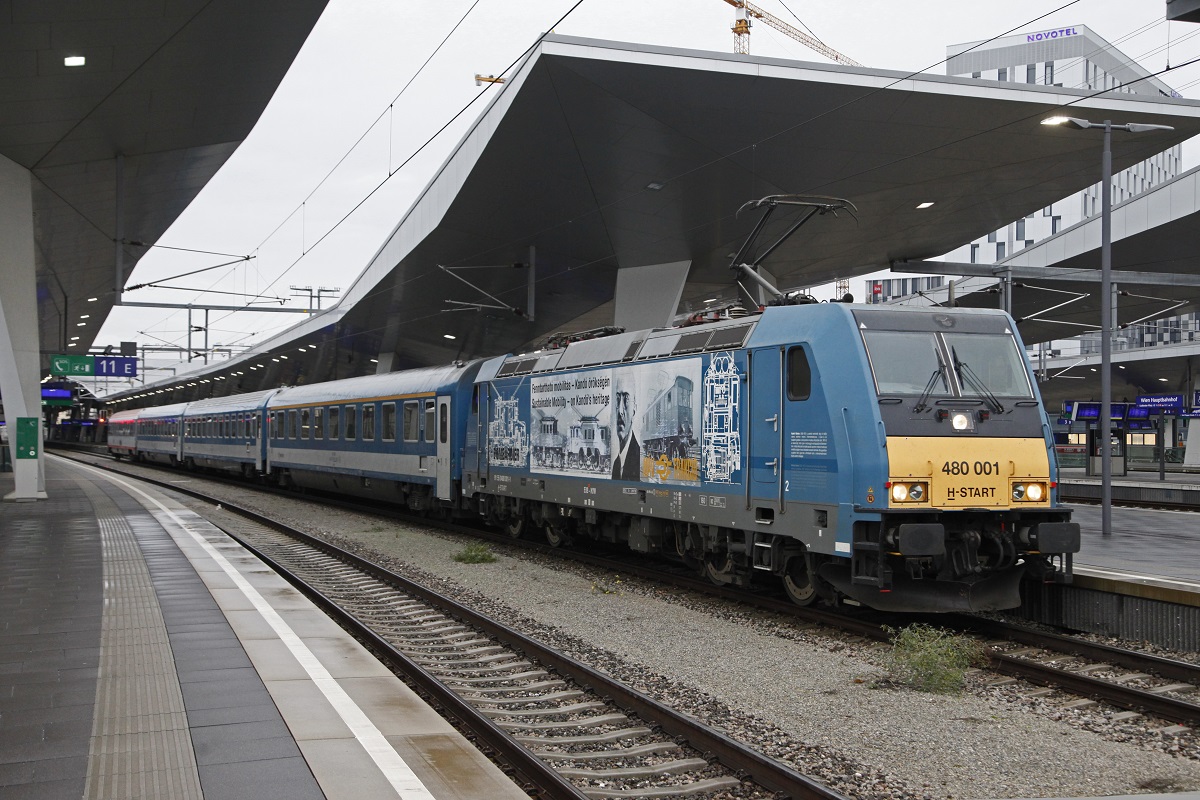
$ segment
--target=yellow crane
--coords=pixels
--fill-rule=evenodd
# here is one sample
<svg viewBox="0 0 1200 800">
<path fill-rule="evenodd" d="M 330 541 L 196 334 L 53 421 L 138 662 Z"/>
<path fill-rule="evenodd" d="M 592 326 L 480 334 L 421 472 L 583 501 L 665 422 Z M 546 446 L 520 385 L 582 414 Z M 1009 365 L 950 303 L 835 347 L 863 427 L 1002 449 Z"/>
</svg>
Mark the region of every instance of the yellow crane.
<svg viewBox="0 0 1200 800">
<path fill-rule="evenodd" d="M 853 66 L 864 66 L 858 62 L 826 45 L 814 37 L 807 34 L 768 12 L 744 0 L 723 0 L 736 8 L 736 16 L 732 28 L 734 35 L 734 53 L 749 54 L 749 42 L 752 19 L 758 19 L 771 27 L 800 42 L 812 50 L 838 63 Z"/>
</svg>

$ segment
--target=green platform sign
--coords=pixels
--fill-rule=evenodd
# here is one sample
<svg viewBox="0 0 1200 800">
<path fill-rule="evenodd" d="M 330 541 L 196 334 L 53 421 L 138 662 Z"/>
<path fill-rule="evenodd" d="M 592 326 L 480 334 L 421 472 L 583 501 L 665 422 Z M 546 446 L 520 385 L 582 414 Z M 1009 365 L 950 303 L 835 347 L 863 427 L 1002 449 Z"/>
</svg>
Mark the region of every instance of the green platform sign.
<svg viewBox="0 0 1200 800">
<path fill-rule="evenodd" d="M 92 376 L 94 369 L 94 358 L 90 356 L 64 355 L 51 355 L 50 363 L 52 375 L 63 376 Z"/>
<path fill-rule="evenodd" d="M 18 417 L 16 421 L 16 459 L 38 459 L 40 440 L 38 426 L 38 417 Z"/>
</svg>

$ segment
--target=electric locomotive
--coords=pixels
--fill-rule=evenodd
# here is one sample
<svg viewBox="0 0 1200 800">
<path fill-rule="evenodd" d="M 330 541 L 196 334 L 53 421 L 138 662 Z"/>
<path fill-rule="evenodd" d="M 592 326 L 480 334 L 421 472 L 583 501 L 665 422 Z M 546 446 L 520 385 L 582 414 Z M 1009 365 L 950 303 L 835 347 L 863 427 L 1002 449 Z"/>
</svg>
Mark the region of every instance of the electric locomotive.
<svg viewBox="0 0 1200 800">
<path fill-rule="evenodd" d="M 758 575 L 778 575 L 796 603 L 843 599 L 883 609 L 910 611 L 987 610 L 1018 606 L 1020 579 L 1067 580 L 1080 529 L 1056 498 L 1056 468 L 1051 431 L 1011 317 L 1001 311 L 857 306 L 831 303 L 769 307 L 761 315 L 692 328 L 629 332 L 487 363 L 477 377 L 481 433 L 514 411 L 532 432 L 586 418 L 611 431 L 612 471 L 604 476 L 571 460 L 519 459 L 497 464 L 466 454 L 462 492 L 515 532 L 533 523 L 555 544 L 582 538 L 612 542 L 691 563 L 719 583 L 748 584 Z M 646 441 L 667 416 L 672 431 L 700 431 L 696 445 L 666 447 Z M 693 387 L 703 387 L 700 403 L 692 403 Z"/>
</svg>

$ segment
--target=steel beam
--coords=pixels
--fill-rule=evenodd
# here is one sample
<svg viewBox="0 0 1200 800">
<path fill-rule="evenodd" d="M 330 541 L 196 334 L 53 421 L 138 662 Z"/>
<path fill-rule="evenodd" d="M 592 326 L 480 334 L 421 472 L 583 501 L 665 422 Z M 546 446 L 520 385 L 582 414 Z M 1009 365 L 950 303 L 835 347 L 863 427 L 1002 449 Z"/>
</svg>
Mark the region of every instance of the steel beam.
<svg viewBox="0 0 1200 800">
<path fill-rule="evenodd" d="M 1098 268 L 1085 270 L 1051 267 L 1043 267 L 918 260 L 899 260 L 891 262 L 890 266 L 893 272 L 951 275 L 994 278 L 998 280 L 1011 271 L 1011 278 L 1021 280 L 1040 280 L 1101 283 L 1101 272 Z M 1168 273 L 1145 273 L 1132 271 L 1112 270 L 1111 274 L 1113 283 L 1189 287 L 1200 287 L 1200 275 Z"/>
</svg>

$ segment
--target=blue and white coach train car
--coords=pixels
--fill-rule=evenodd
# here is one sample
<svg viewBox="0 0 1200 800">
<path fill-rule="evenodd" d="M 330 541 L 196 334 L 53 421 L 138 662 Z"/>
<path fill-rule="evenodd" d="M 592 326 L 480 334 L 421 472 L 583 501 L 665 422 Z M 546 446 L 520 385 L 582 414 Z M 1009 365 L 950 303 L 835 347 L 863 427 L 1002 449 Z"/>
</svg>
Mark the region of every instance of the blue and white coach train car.
<svg viewBox="0 0 1200 800">
<path fill-rule="evenodd" d="M 248 478 L 265 471 L 265 443 L 262 436 L 263 412 L 267 402 L 278 390 L 263 391 L 202 400 L 188 404 L 183 414 L 182 441 L 183 464 L 190 468 L 201 467 L 242 474 Z"/>
<path fill-rule="evenodd" d="M 269 420 L 266 453 L 270 478 L 278 483 L 353 495 L 377 497 L 403 504 L 414 510 L 427 510 L 436 504 L 463 507 L 457 490 L 474 378 L 482 361 L 422 369 L 282 389 L 271 396 L 265 408 Z"/>
<path fill-rule="evenodd" d="M 165 406 L 142 409 L 137 422 L 137 442 L 135 456 L 138 460 L 174 465 L 182 463 L 182 455 L 180 434 L 182 417 L 188 404 L 181 403 Z"/>
<path fill-rule="evenodd" d="M 760 576 L 777 576 L 795 602 L 848 599 L 889 611 L 989 610 L 1018 606 L 1020 579 L 1067 580 L 1080 529 L 1057 499 L 1057 471 L 1050 428 L 1011 317 L 995 310 L 903 309 L 835 303 L 770 307 L 757 316 L 691 327 L 622 333 L 529 354 L 331 382 L 225 399 L 227 411 L 208 406 L 202 417 L 230 417 L 235 449 L 261 449 L 260 473 L 280 484 L 383 499 L 416 509 L 482 517 L 516 535 L 536 529 L 557 545 L 580 539 L 604 541 L 686 562 L 721 583 L 747 585 Z M 579 452 L 570 457 L 548 436 L 578 431 Z M 198 458 L 204 438 L 179 439 L 179 459 Z M 182 408 L 142 410 L 140 418 L 178 419 Z"/>
</svg>

